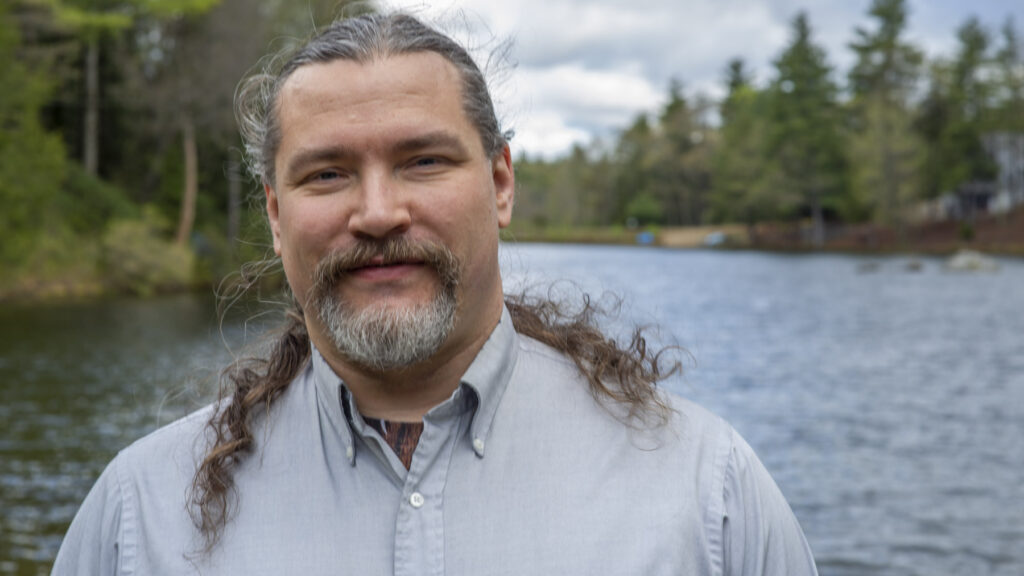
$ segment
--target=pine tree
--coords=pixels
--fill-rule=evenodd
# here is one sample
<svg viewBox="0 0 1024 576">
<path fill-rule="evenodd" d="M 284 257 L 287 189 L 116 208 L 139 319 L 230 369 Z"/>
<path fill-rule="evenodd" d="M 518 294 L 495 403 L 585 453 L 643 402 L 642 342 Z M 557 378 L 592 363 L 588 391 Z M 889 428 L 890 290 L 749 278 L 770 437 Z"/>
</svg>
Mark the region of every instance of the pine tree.
<svg viewBox="0 0 1024 576">
<path fill-rule="evenodd" d="M 666 103 L 659 116 L 656 135 L 648 152 L 651 175 L 649 180 L 651 196 L 660 207 L 663 215 L 663 223 L 671 225 L 696 225 L 701 224 L 710 183 L 710 163 L 708 141 L 709 130 L 702 120 L 702 109 L 706 104 L 698 98 L 692 102 L 684 96 L 682 84 L 674 79 L 670 84 Z"/>
<path fill-rule="evenodd" d="M 994 59 L 995 69 L 995 95 L 994 109 L 988 122 L 988 128 L 994 131 L 1024 132 L 1024 56 L 1022 56 L 1022 42 L 1019 36 L 1014 21 L 1008 17 L 1000 32 L 1000 45 Z"/>
<path fill-rule="evenodd" d="M 957 31 L 959 46 L 953 62 L 937 62 L 931 67 L 928 90 L 916 125 L 928 143 L 925 178 L 925 196 L 932 197 L 956 191 L 967 183 L 994 179 L 996 167 L 983 147 L 981 138 L 993 90 L 992 83 L 985 72 L 990 60 L 988 53 L 991 42 L 987 31 L 976 18 L 969 18 Z"/>
<path fill-rule="evenodd" d="M 727 65 L 726 82 L 728 93 L 720 108 L 721 124 L 712 162 L 711 220 L 721 222 L 740 222 L 747 225 L 749 237 L 753 243 L 757 243 L 756 224 L 786 216 L 794 211 L 800 200 L 780 183 L 779 173 L 766 157 L 766 144 L 767 126 L 765 109 L 767 102 L 765 95 L 754 88 L 742 60 L 734 59 Z"/>
<path fill-rule="evenodd" d="M 846 181 L 846 170 L 841 129 L 841 117 L 837 97 L 838 90 L 831 77 L 831 67 L 827 64 L 824 50 L 812 42 L 811 28 L 805 13 L 800 13 L 793 20 L 792 42 L 775 62 L 776 74 L 768 90 L 769 127 L 767 137 L 768 157 L 778 171 L 781 194 L 796 193 L 812 219 L 810 243 L 819 248 L 825 241 L 824 211 L 827 205 L 833 205 L 841 201 Z"/>
<path fill-rule="evenodd" d="M 923 145 L 911 122 L 911 97 L 917 83 L 923 58 L 921 52 L 903 39 L 907 21 L 906 0 L 875 0 L 868 12 L 877 25 L 873 30 L 855 29 L 856 38 L 850 45 L 858 58 L 849 75 L 853 121 L 850 148 L 852 194 L 854 202 L 871 216 L 875 223 L 896 228 L 901 239 L 903 234 L 904 215 L 909 204 L 918 195 Z"/>
</svg>

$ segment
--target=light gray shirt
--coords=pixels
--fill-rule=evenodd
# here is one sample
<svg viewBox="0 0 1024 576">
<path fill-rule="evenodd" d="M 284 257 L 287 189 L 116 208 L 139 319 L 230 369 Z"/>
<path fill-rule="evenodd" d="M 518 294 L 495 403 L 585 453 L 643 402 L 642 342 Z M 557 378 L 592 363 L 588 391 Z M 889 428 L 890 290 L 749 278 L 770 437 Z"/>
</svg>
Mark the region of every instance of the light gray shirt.
<svg viewBox="0 0 1024 576">
<path fill-rule="evenodd" d="M 365 423 L 345 386 L 314 349 L 311 362 L 256 426 L 256 446 L 235 471 L 237 495 L 223 538 L 210 555 L 199 555 L 201 541 L 185 507 L 186 495 L 205 444 L 204 428 L 212 406 L 155 432 L 126 448 L 111 462 L 86 499 L 66 535 L 53 571 L 54 575 L 338 575 L 689 575 L 815 575 L 813 558 L 790 507 L 752 450 L 727 423 L 682 398 L 667 396 L 677 412 L 668 425 L 655 428 L 624 425 L 619 407 L 595 400 L 573 363 L 561 354 L 515 332 L 507 311 L 450 398 L 430 411 L 408 471 L 375 429 Z"/>
</svg>

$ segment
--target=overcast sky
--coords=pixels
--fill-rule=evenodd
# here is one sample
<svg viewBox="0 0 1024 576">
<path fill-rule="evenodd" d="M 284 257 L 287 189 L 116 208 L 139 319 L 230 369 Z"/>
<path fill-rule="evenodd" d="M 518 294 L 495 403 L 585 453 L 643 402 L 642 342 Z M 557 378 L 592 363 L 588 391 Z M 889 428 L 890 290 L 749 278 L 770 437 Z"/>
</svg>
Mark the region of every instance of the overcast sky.
<svg viewBox="0 0 1024 576">
<path fill-rule="evenodd" d="M 493 39 L 511 38 L 515 71 L 499 76 L 495 94 L 503 121 L 516 131 L 512 149 L 552 157 L 564 154 L 575 143 L 586 143 L 596 136 L 607 136 L 627 126 L 638 113 L 657 110 L 664 100 L 671 77 L 682 81 L 689 96 L 699 92 L 720 98 L 725 66 L 730 58 L 741 56 L 762 83 L 771 77 L 771 63 L 789 41 L 790 21 L 799 10 L 807 11 L 817 44 L 823 45 L 840 81 L 854 58 L 848 47 L 855 26 L 870 24 L 865 15 L 872 0 L 441 0 L 427 3 L 420 0 L 391 0 L 385 5 L 404 8 L 447 28 L 463 40 L 479 45 L 493 44 Z M 1010 15 L 1024 36 L 1024 0 L 909 0 L 910 11 L 908 37 L 931 57 L 952 55 L 956 45 L 955 29 L 973 14 L 995 33 Z"/>
</svg>

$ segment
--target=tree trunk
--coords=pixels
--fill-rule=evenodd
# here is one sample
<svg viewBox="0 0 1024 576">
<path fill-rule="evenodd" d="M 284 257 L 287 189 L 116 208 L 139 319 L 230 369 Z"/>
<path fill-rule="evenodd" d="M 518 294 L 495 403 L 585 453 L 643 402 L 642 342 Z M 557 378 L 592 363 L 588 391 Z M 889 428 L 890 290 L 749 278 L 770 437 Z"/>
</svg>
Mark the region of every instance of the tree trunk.
<svg viewBox="0 0 1024 576">
<path fill-rule="evenodd" d="M 240 171 L 240 163 L 236 160 L 231 160 L 228 164 L 228 197 L 227 234 L 227 238 L 232 254 L 234 254 L 240 237 L 241 195 L 241 189 L 242 177 Z"/>
<path fill-rule="evenodd" d="M 83 166 L 88 174 L 94 175 L 98 174 L 99 154 L 99 108 L 100 104 L 99 87 L 99 39 L 93 38 L 88 41 L 86 46 L 85 69 L 85 93 L 86 102 L 84 115 L 83 138 Z"/>
<path fill-rule="evenodd" d="M 758 246 L 760 239 L 757 230 L 757 226 L 756 222 L 752 221 L 748 221 L 746 225 L 748 240 L 749 244 L 754 247 Z"/>
<path fill-rule="evenodd" d="M 822 207 L 819 195 L 815 193 L 811 197 L 812 221 L 812 244 L 814 248 L 823 248 L 825 241 L 825 226 Z"/>
<path fill-rule="evenodd" d="M 179 220 L 175 242 L 180 245 L 185 245 L 191 235 L 195 216 L 195 208 L 198 190 L 197 150 L 194 126 L 191 117 L 184 115 L 182 123 L 183 151 L 184 155 L 184 185 Z"/>
</svg>

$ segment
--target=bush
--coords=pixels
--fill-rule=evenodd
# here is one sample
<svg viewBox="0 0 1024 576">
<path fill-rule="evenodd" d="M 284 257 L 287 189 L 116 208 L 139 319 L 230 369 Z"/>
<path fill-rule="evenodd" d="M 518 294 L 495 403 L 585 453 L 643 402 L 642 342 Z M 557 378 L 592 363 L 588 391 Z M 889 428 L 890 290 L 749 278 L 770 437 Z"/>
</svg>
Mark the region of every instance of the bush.
<svg viewBox="0 0 1024 576">
<path fill-rule="evenodd" d="M 62 192 L 57 199 L 62 218 L 76 234 L 88 235 L 104 229 L 111 220 L 118 219 L 130 219 L 139 217 L 139 209 L 120 188 L 88 173 L 78 162 L 69 162 Z"/>
<path fill-rule="evenodd" d="M 626 213 L 627 219 L 635 219 L 638 225 L 643 226 L 662 223 L 664 217 L 661 205 L 654 197 L 646 193 L 641 193 L 630 200 L 626 207 Z"/>
<path fill-rule="evenodd" d="M 112 221 L 103 237 L 102 246 L 102 265 L 105 281 L 112 290 L 145 296 L 160 292 L 179 290 L 191 286 L 194 282 L 195 257 L 188 247 L 176 245 L 164 239 L 165 224 L 152 209 L 145 209 L 141 219 L 121 219 Z"/>
<path fill-rule="evenodd" d="M 39 121 L 39 111 L 51 94 L 51 87 L 42 74 L 29 69 L 17 59 L 18 32 L 7 13 L 6 4 L 0 4 L 0 87 L 0 156 L 0 227 L 5 239 L 0 245 L 0 268 L 12 271 L 31 265 L 29 254 L 38 243 L 61 226 L 53 211 L 53 201 L 59 190 L 66 165 L 63 148 L 59 135 L 46 132 Z"/>
</svg>

